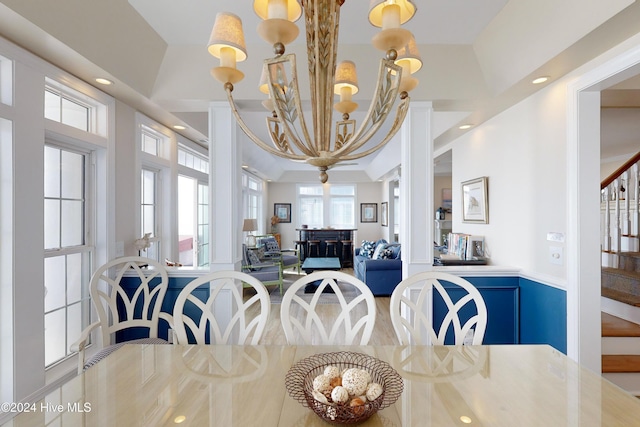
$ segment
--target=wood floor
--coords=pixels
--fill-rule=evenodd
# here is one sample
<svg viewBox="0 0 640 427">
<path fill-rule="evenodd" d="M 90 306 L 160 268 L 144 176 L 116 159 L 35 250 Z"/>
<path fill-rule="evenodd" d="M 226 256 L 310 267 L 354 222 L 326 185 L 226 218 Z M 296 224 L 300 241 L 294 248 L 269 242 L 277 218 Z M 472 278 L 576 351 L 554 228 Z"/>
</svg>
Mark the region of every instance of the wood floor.
<svg viewBox="0 0 640 427">
<path fill-rule="evenodd" d="M 389 311 L 389 297 L 376 297 L 376 321 L 373 333 L 371 338 L 368 344 L 375 345 L 392 345 L 398 343 L 390 318 Z M 285 345 L 287 344 L 281 324 L 280 319 L 280 304 L 271 304 L 271 311 L 267 325 L 260 344 L 267 345 Z M 317 306 L 317 311 L 321 319 L 334 319 L 336 304 L 322 304 Z M 342 271 L 349 274 L 353 274 L 353 269 L 343 269 Z"/>
</svg>

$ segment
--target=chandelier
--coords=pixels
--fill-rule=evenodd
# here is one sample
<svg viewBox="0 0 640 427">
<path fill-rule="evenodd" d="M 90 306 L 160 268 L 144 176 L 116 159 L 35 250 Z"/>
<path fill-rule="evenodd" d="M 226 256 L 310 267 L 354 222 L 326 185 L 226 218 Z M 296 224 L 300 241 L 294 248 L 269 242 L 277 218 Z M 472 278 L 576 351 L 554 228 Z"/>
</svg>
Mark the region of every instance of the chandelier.
<svg viewBox="0 0 640 427">
<path fill-rule="evenodd" d="M 223 83 L 227 98 L 239 126 L 254 143 L 271 154 L 295 161 L 305 162 L 319 169 L 321 183 L 328 181 L 327 171 L 337 163 L 362 158 L 382 148 L 399 130 L 408 110 L 410 98 L 408 94 L 419 82 L 412 76 L 422 65 L 412 33 L 400 27 L 415 15 L 416 8 L 410 0 L 371 0 L 368 18 L 371 24 L 382 29 L 372 38 L 372 45 L 386 53 L 380 63 L 375 91 L 368 112 L 358 128 L 350 115 L 359 105 L 351 100 L 358 89 L 355 65 L 352 61 L 337 62 L 340 9 L 346 0 L 254 0 L 254 11 L 262 20 L 257 29 L 261 38 L 273 45 L 275 57 L 264 61 L 260 90 L 270 97 L 262 104 L 273 114 L 265 119 L 271 144 L 264 142 L 249 128 L 240 115 L 232 94 L 234 85 L 245 77 L 235 64 L 247 58 L 241 19 L 234 14 L 223 12 L 217 14 L 207 50 L 220 60 L 220 66 L 212 68 L 211 73 L 214 78 Z M 297 38 L 299 31 L 295 23 L 304 14 L 313 128 L 310 134 L 303 112 L 295 54 L 285 54 L 285 47 Z M 364 145 L 378 133 L 397 100 L 399 100 L 389 131 L 376 139 L 372 147 Z M 339 95 L 339 101 L 333 106 L 343 117 L 335 123 L 335 132 L 332 139 L 332 107 L 335 94 Z"/>
</svg>

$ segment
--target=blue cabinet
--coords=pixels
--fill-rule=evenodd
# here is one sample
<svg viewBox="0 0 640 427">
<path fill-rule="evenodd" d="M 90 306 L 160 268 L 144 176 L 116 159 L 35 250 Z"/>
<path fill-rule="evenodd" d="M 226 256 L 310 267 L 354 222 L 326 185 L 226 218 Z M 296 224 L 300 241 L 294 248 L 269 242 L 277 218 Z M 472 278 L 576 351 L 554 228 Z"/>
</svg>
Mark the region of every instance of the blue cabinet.
<svg viewBox="0 0 640 427">
<path fill-rule="evenodd" d="M 479 290 L 485 302 L 488 314 L 487 324 L 483 344 L 519 344 L 519 281 L 517 277 L 464 277 Z M 444 301 L 439 296 L 434 296 L 434 324 L 440 324 L 447 311 Z M 467 293 L 454 285 L 449 285 L 445 281 L 444 285 L 454 303 Z M 460 313 L 461 319 L 467 319 L 477 313 L 469 305 L 462 308 Z M 454 344 L 453 332 L 449 331 L 446 336 L 445 344 Z"/>
</svg>

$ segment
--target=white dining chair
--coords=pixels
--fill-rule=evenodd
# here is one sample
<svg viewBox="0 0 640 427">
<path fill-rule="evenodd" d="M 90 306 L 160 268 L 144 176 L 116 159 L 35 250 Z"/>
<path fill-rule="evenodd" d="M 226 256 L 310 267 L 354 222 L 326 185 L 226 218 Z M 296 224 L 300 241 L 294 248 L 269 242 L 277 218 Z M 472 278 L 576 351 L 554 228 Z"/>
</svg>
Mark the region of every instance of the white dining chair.
<svg viewBox="0 0 640 427">
<path fill-rule="evenodd" d="M 288 344 L 327 345 L 366 345 L 370 340 L 375 323 L 376 317 L 375 297 L 366 284 L 353 276 L 337 271 L 318 271 L 302 277 L 294 282 L 287 290 L 282 298 L 281 309 L 281 321 Z M 313 285 L 315 281 L 317 285 L 312 295 L 299 295 L 298 292 L 309 285 Z M 342 288 L 355 290 L 348 301 Z M 322 299 L 332 298 L 336 302 L 329 307 Z M 322 307 L 328 313 L 323 316 L 319 313 L 318 307 Z M 325 289 L 331 289 L 334 294 L 324 293 Z"/>
<path fill-rule="evenodd" d="M 267 289 L 259 280 L 245 273 L 237 271 L 216 271 L 193 280 L 185 286 L 176 299 L 173 313 L 176 344 L 243 344 L 257 345 L 265 329 L 270 312 L 270 301 Z M 252 287 L 256 293 L 244 301 L 243 288 Z M 200 286 L 203 292 L 198 295 Z"/>
<path fill-rule="evenodd" d="M 413 344 L 422 345 L 444 345 L 446 336 L 448 331 L 453 332 L 454 345 L 462 345 L 466 341 L 470 344 L 477 345 L 482 344 L 487 324 L 487 309 L 483 298 L 477 288 L 461 277 L 441 272 L 423 272 L 411 276 L 401 281 L 392 293 L 390 301 L 390 313 L 391 321 L 400 344 L 405 345 Z M 436 297 L 446 308 L 442 322 L 438 325 L 433 324 L 434 302 Z M 461 297 L 454 300 L 445 287 L 443 283 L 463 293 Z M 472 314 L 463 320 L 459 314 L 463 310 L 471 310 Z"/>
<path fill-rule="evenodd" d="M 78 373 L 94 365 L 125 344 L 167 344 L 168 342 L 158 337 L 159 318 L 165 319 L 171 327 L 172 322 L 170 314 L 161 313 L 161 308 L 168 286 L 168 274 L 163 265 L 156 261 L 142 257 L 134 256 L 117 258 L 99 267 L 94 273 L 89 284 L 89 291 L 98 319 L 82 331 L 79 339 L 70 346 L 70 351 L 78 353 Z M 102 349 L 85 361 L 85 350 L 90 341 L 91 333 L 99 327 Z M 137 334 L 141 331 L 148 331 L 147 337 L 116 343 L 116 334 L 128 331 Z M 123 286 L 123 279 L 130 282 L 128 286 Z M 126 293 L 128 288 L 130 296 Z"/>
</svg>

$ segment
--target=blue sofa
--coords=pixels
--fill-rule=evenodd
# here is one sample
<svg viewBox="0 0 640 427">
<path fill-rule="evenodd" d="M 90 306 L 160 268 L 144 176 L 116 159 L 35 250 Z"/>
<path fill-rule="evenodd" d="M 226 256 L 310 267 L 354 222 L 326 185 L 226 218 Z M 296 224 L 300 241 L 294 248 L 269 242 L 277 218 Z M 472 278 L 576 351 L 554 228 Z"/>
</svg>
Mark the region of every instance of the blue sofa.
<svg viewBox="0 0 640 427">
<path fill-rule="evenodd" d="M 400 258 L 400 244 L 388 244 L 383 240 L 379 240 L 376 244 L 383 243 L 394 250 L 396 258 L 390 259 L 373 259 L 361 254 L 362 247 L 355 248 L 354 259 L 354 272 L 356 277 L 367 285 L 375 296 L 389 296 L 402 279 L 402 262 Z"/>
</svg>

